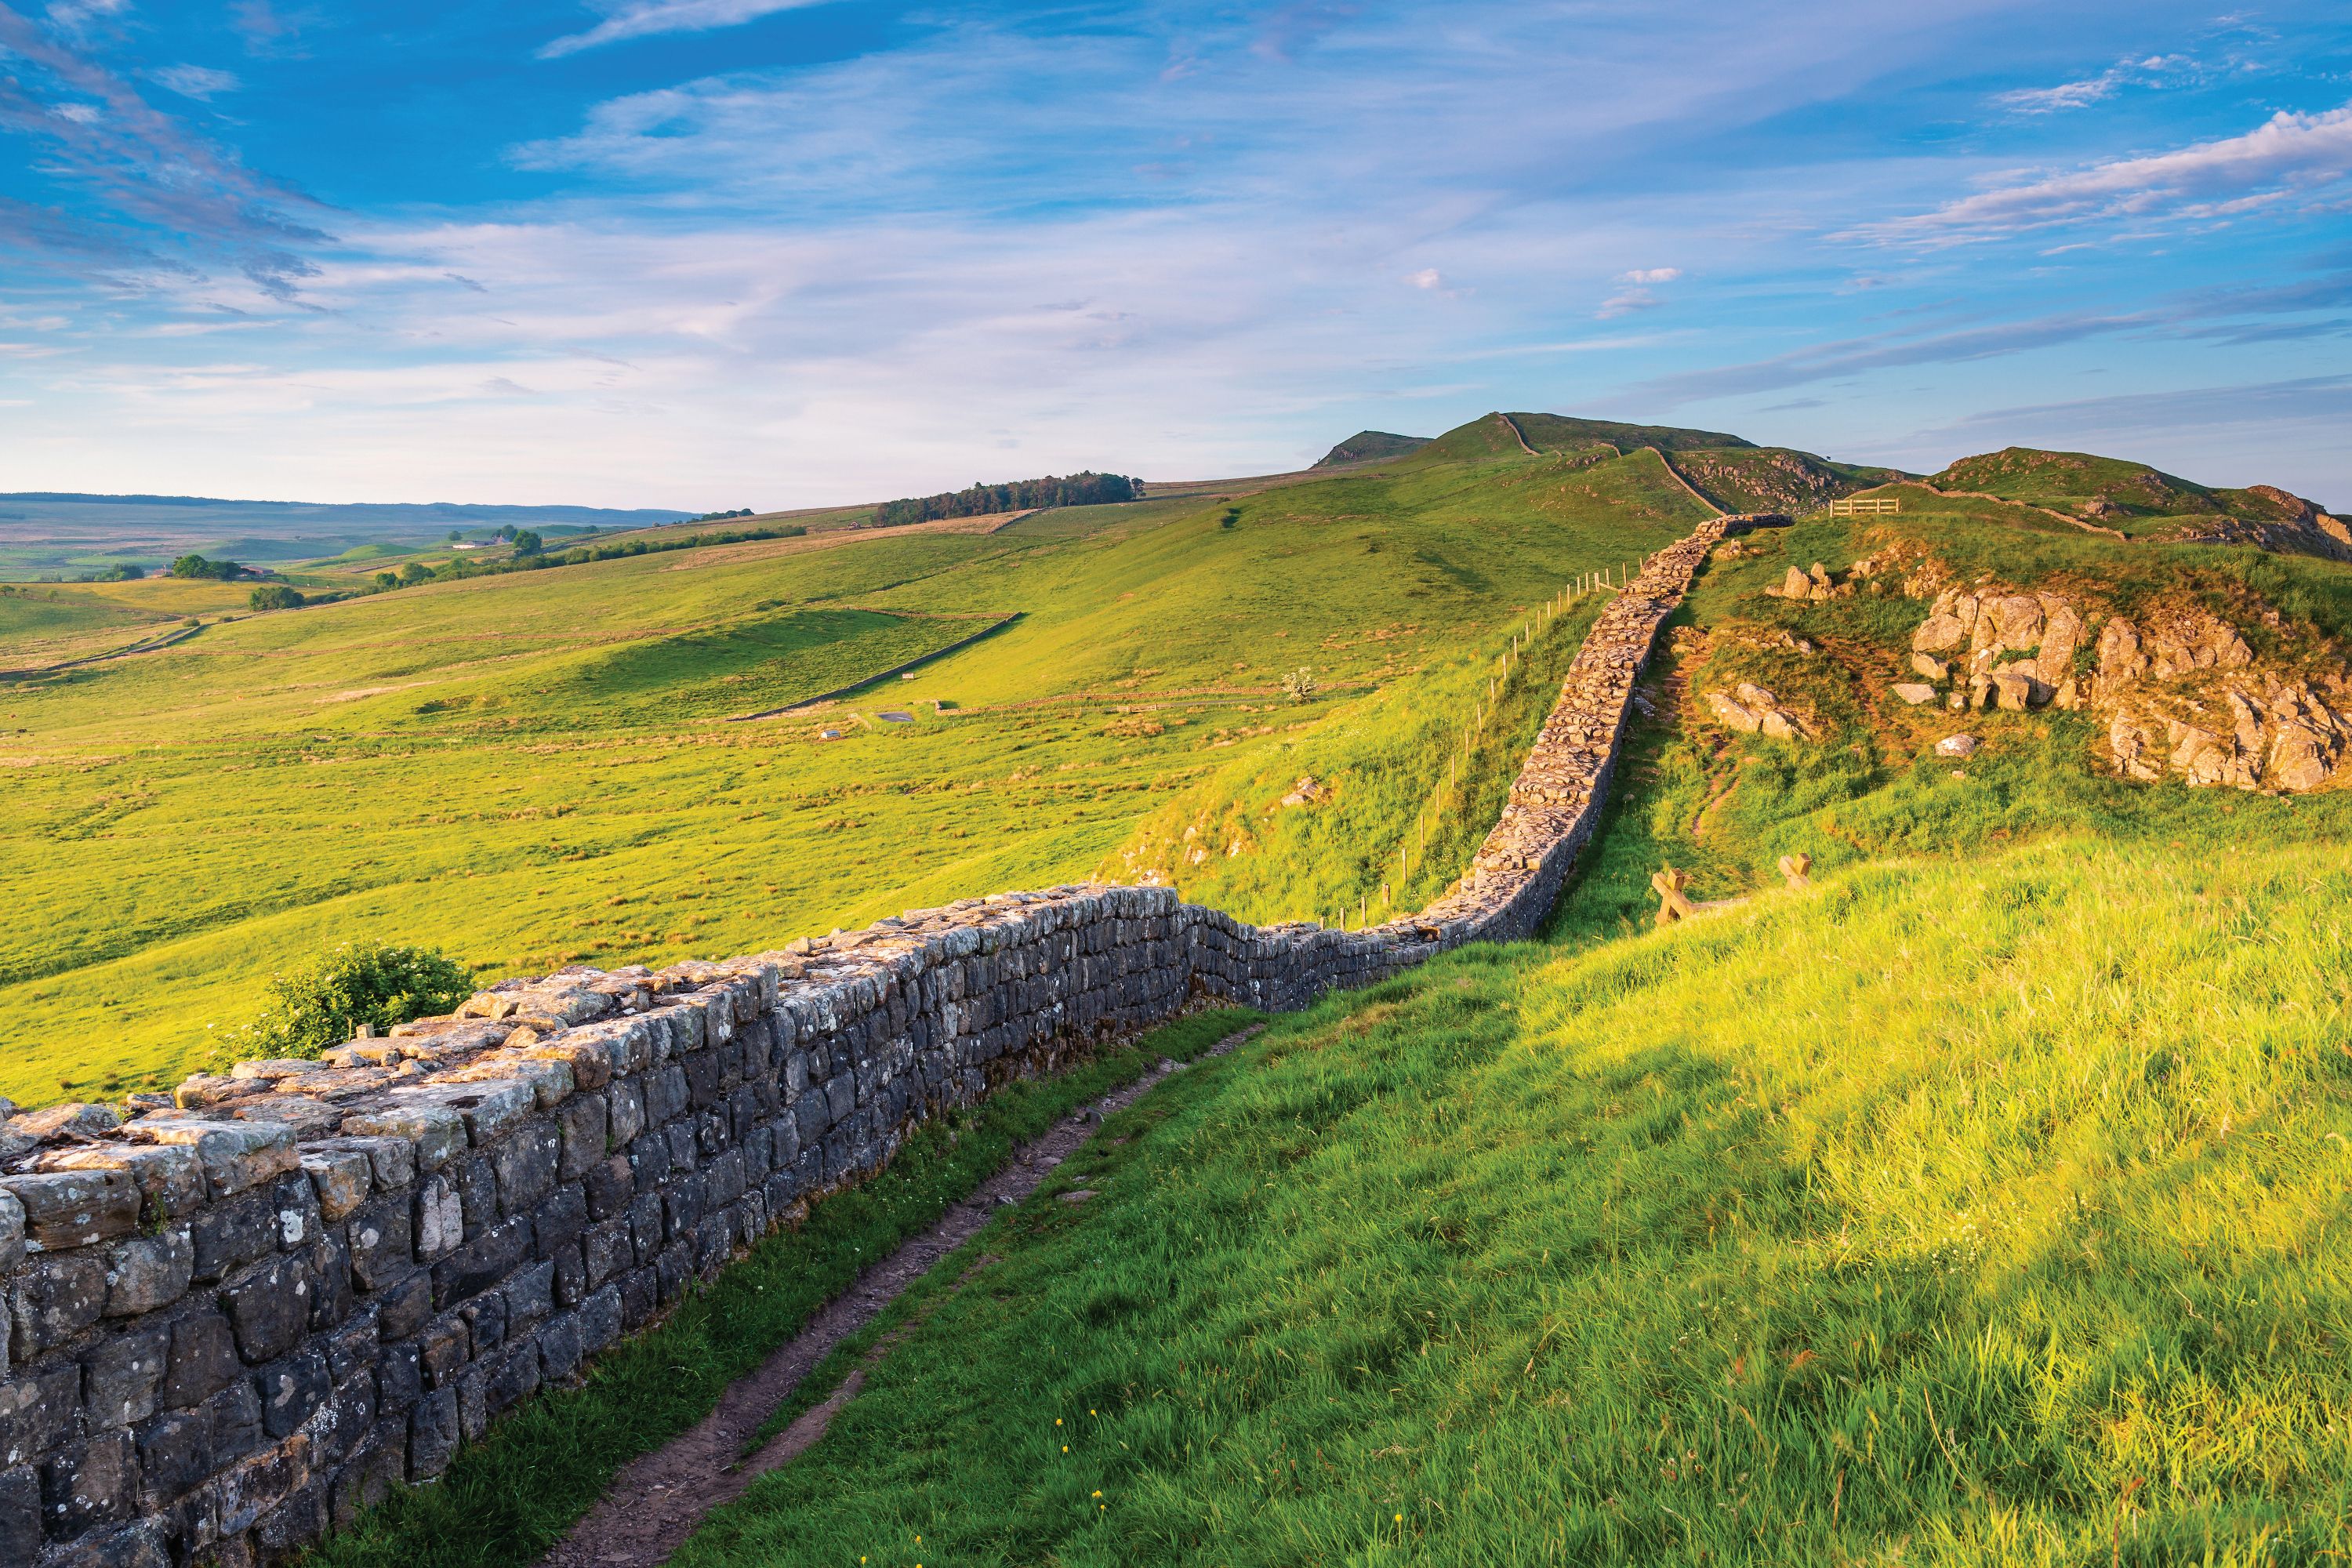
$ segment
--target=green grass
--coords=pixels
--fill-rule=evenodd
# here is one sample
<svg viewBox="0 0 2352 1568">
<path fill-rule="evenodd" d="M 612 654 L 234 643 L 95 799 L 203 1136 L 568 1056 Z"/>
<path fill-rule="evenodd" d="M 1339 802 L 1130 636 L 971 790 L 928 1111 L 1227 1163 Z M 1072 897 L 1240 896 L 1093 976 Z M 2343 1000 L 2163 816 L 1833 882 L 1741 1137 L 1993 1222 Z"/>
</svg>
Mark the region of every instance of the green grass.
<svg viewBox="0 0 2352 1568">
<path fill-rule="evenodd" d="M 976 1248 L 1000 1259 L 927 1304 L 818 1446 L 719 1517 L 676 1560 L 682 1568 L 816 1563 L 1680 1563 L 2313 1561 L 2343 1550 L 2352 1475 L 2352 1282 L 2335 1238 L 2352 1160 L 2341 904 L 2352 889 L 2347 851 L 2252 852 L 2213 863 L 2074 837 L 1973 863 L 1882 862 L 1814 889 L 1577 954 L 1528 947 L 1466 954 L 1275 1025 L 1253 1047 L 1164 1085 Z"/>
<path fill-rule="evenodd" d="M 1187 1061 L 1253 1019 L 1244 1011 L 1196 1014 L 1050 1079 L 1019 1081 L 998 1090 L 983 1105 L 939 1118 L 913 1134 L 880 1176 L 823 1199 L 802 1226 L 770 1236 L 710 1285 L 691 1294 L 656 1326 L 598 1358 L 581 1386 L 536 1397 L 499 1425 L 485 1442 L 467 1447 L 436 1487 L 406 1490 L 310 1556 L 310 1568 L 518 1568 L 533 1562 L 593 1504 L 622 1465 L 688 1429 L 708 1414 L 730 1382 L 749 1373 L 868 1266 L 925 1229 L 1007 1160 L 1015 1145 L 1037 1137 L 1076 1107 L 1136 1079 L 1162 1057 Z"/>
<path fill-rule="evenodd" d="M 0 688 L 0 758 L 11 787 L 0 862 L 13 896 L 0 921 L 0 999 L 13 1021 L 0 1091 L 27 1103 L 166 1084 L 251 1009 L 267 975 L 349 939 L 439 946 L 490 978 L 560 966 L 724 955 L 986 890 L 1068 881 L 1106 865 L 1175 799 L 1218 814 L 1256 799 L 1256 780 L 1309 768 L 1346 782 L 1345 833 L 1324 833 L 1196 884 L 1249 918 L 1307 915 L 1379 897 L 1384 864 L 1443 780 L 1447 752 L 1421 729 L 1454 713 L 1528 613 L 1578 574 L 1631 560 L 1685 532 L 1702 513 L 1646 452 L 1601 463 L 1513 455 L 1345 476 L 1270 490 L 1048 512 L 994 533 L 765 542 L 430 585 L 296 611 L 222 619 L 182 647 Z M 1016 611 L 1004 631 L 817 717 L 726 723 L 884 670 Z M 1506 731 L 1524 732 L 1542 704 L 1532 682 L 1517 687 L 1480 768 L 1507 777 Z M 136 583 L 79 591 L 97 602 L 178 611 L 190 585 Z M 1426 864 L 1433 885 L 1453 876 L 1481 830 L 1463 815 Z M 1307 666 L 1321 689 L 1303 706 L 1282 697 L 1282 676 Z"/>
</svg>

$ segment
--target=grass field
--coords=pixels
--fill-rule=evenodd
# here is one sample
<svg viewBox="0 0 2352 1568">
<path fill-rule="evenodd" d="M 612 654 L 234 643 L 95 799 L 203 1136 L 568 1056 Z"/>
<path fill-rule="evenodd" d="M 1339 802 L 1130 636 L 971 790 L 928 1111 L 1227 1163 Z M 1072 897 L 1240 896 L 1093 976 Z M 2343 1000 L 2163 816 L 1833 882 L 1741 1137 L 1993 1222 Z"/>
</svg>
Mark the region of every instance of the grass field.
<svg viewBox="0 0 2352 1568">
<path fill-rule="evenodd" d="M 2345 1547 L 2352 1279 L 2330 1238 L 2352 1171 L 2339 908 L 2352 886 L 2347 852 L 2251 853 L 2209 868 L 2075 837 L 1975 863 L 1901 862 L 1580 955 L 1528 948 L 1465 955 L 1279 1024 L 1243 1054 L 1163 1086 L 1020 1212 L 943 1266 L 892 1349 L 821 1444 L 702 1531 L 680 1568 L 807 1563 L 1532 1563 L 2308 1561 Z"/>
<path fill-rule="evenodd" d="M 1345 829 L 1276 840 L 1287 859 L 1247 875 L 1234 856 L 1192 880 L 1249 917 L 1307 915 L 1378 898 L 1384 868 L 1361 844 L 1399 845 L 1444 773 L 1454 721 L 1528 612 L 1577 574 L 1637 558 L 1704 516 L 1646 452 L 1595 466 L 1522 454 L 1346 476 L 1207 502 L 1187 498 L 1039 514 L 994 533 L 772 541 L 457 582 L 212 624 L 184 646 L 0 688 L 0 754 L 15 809 L 0 837 L 0 866 L 14 896 L 0 921 L 0 998 L 13 1020 L 0 1091 L 31 1102 L 173 1081 L 215 1034 L 248 1016 L 264 976 L 348 939 L 436 944 L 492 977 L 560 965 L 736 953 L 981 890 L 1066 881 L 1103 866 L 1180 795 L 1195 810 L 1262 812 L 1258 783 L 1309 769 L 1338 783 Z M 898 664 L 1018 612 L 1003 631 L 820 716 L 729 723 Z M 1527 680 L 1482 742 L 1499 769 L 1542 705 Z M 1282 678 L 1305 667 L 1319 689 L 1292 703 Z M 1465 814 L 1441 855 L 1475 843 Z"/>
</svg>

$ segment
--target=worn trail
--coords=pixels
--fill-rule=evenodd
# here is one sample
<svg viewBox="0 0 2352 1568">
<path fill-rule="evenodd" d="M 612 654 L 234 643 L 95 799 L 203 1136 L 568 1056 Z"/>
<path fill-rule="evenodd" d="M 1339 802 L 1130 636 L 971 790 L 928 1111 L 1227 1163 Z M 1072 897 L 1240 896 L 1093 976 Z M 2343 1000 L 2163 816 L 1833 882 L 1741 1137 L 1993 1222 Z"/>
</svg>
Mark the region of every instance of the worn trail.
<svg viewBox="0 0 2352 1568">
<path fill-rule="evenodd" d="M 792 1460 L 822 1436 L 832 1417 L 854 1397 L 864 1381 L 864 1368 L 852 1372 L 832 1396 L 797 1418 L 746 1460 L 746 1445 L 837 1344 L 859 1331 L 940 1260 L 975 1236 L 998 1208 L 1020 1202 L 1094 1134 L 1103 1117 L 1130 1105 L 1181 1066 L 1164 1058 L 1143 1077 L 1066 1117 L 1041 1137 L 1019 1148 L 1008 1163 L 927 1230 L 871 1268 L 755 1371 L 729 1387 L 709 1416 L 688 1432 L 622 1469 L 603 1500 L 542 1558 L 540 1568 L 659 1568 L 709 1513 L 738 1497 L 761 1475 Z M 1203 1058 L 1225 1055 L 1259 1032 L 1262 1025 L 1222 1039 Z"/>
</svg>

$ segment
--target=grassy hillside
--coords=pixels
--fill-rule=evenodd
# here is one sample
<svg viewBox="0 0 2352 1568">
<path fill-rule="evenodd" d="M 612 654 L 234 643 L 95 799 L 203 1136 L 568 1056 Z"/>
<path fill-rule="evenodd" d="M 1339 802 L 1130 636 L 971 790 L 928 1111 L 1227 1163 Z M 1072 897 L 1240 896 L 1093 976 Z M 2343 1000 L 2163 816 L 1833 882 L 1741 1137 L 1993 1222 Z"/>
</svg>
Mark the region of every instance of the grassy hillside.
<svg viewBox="0 0 2352 1568">
<path fill-rule="evenodd" d="M 1274 1023 L 1253 1045 L 1168 1080 L 823 1367 L 787 1415 L 876 1357 L 824 1440 L 711 1521 L 675 1561 L 683 1568 L 807 1563 L 2320 1563 L 2342 1553 L 2352 1498 L 2352 1276 L 2333 1237 L 2352 1171 L 2352 1009 L 2341 909 L 2352 890 L 2352 791 L 2291 798 L 2123 783 L 2091 770 L 2093 720 L 2062 711 L 1952 714 L 1885 699 L 1923 606 L 1881 594 L 1792 603 L 1761 594 L 1790 565 L 1932 549 L 1957 577 L 2278 609 L 2250 638 L 2352 630 L 2352 568 L 2256 551 L 2115 541 L 2007 501 L 1948 500 L 1908 484 L 1902 513 L 1761 532 L 1706 570 L 1651 673 L 1605 828 L 1540 943 L 1471 951 Z M 1246 614 L 1270 677 L 1310 642 L 1329 690 L 1200 718 L 1191 758 L 1124 814 L 1116 856 L 1234 907 L 1340 898 L 1431 805 L 1457 712 L 1526 615 L 1440 616 L 1432 600 L 1507 601 L 1458 575 L 1678 530 L 1693 507 L 1656 458 L 1516 452 L 1192 509 L 1031 520 L 1029 541 L 929 580 L 932 592 L 1080 579 L 958 674 L 972 692 L 1076 668 L 1118 696 L 1104 730 L 1139 748 L 1166 745 L 1237 640 L 1188 642 L 1189 617 Z M 723 1365 L 750 1366 L 886 1228 L 937 1197 L 961 1126 L 803 1235 L 778 1237 L 711 1298 L 330 1552 L 348 1567 L 502 1568 L 528 1562 L 621 1458 L 707 1408 Z M 1500 693 L 1477 772 L 1505 778 L 1591 604 L 1558 617 Z M 1818 721 L 1810 742 L 1723 734 L 1691 697 L 1737 669 L 1763 679 Z M 1671 862 L 1729 906 L 1657 931 L 1647 877 Z M 1087 661 L 1140 642 L 1169 662 L 1118 676 Z M 1933 742 L 1962 725 L 1984 742 L 1964 763 L 1933 755 Z M 1819 884 L 1786 890 L 1771 862 L 1810 853 Z M 1276 804 L 1306 773 L 1323 793 L 1307 806 Z M 1309 621 L 1344 599 L 1353 629 Z M 1250 586 L 1217 601 L 1193 574 Z"/>
<path fill-rule="evenodd" d="M 2164 532 L 2167 526 L 2206 520 L 2225 513 L 2258 521 L 2292 521 L 2310 511 L 2308 504 L 2273 488 L 2213 489 L 2135 462 L 2084 453 L 2011 447 L 1958 460 L 1930 480 L 1937 489 L 1983 493 L 2095 520 L 2130 534 Z"/>
<path fill-rule="evenodd" d="M 2330 1237 L 2352 1170 L 2339 904 L 2352 890 L 2352 853 L 2251 853 L 2210 865 L 2074 838 L 1984 860 L 1883 863 L 1819 889 L 1582 954 L 1471 953 L 1278 1025 L 1244 1054 L 1176 1079 L 1056 1173 L 1038 1198 L 950 1262 L 824 1442 L 703 1531 L 680 1565 L 908 1563 L 1645 1562 L 2011 1562 L 2307 1561 L 2341 1548 L 2352 1382 L 2340 1358 L 2352 1282 Z"/>
<path fill-rule="evenodd" d="M 446 584 L 212 625 L 185 646 L 0 689 L 0 754 L 13 786 L 0 862 L 14 896 L 0 919 L 0 998 L 14 1022 L 0 1091 L 32 1102 L 173 1079 L 212 1034 L 246 1017 L 267 974 L 342 941 L 366 937 L 437 944 L 493 976 L 562 964 L 737 952 L 990 889 L 1066 881 L 1105 863 L 1167 802 L 1306 767 L 1334 776 L 1377 757 L 1387 783 L 1352 795 L 1350 827 L 1395 845 L 1448 756 L 1395 716 L 1450 711 L 1530 611 L 1579 573 L 1626 561 L 1682 533 L 1701 513 L 1645 453 L 1592 468 L 1516 457 L 1337 478 L 1220 501 L 1184 499 L 1045 513 L 991 534 L 838 535 L 761 542 Z M 1285 864 L 1202 885 L 1265 919 L 1377 898 L 1381 873 L 1348 835 L 1315 839 L 1328 865 Z M 817 716 L 730 724 L 943 647 L 1017 611 L 1020 619 L 971 647 Z M 1304 667 L 1318 689 L 1293 703 L 1281 682 Z"/>
</svg>

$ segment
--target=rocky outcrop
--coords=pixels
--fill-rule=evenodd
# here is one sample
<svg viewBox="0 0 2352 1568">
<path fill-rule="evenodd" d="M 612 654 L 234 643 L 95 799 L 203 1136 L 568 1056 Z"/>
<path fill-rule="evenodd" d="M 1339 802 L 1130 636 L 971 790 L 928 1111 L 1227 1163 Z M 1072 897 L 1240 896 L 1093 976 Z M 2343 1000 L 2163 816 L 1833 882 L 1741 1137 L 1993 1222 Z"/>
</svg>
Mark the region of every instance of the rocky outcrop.
<svg viewBox="0 0 2352 1568">
<path fill-rule="evenodd" d="M 1751 682 L 1740 681 L 1729 694 L 1717 689 L 1704 694 L 1711 715 L 1727 728 L 1742 732 L 1759 733 L 1777 739 L 1794 740 L 1811 738 L 1813 727 L 1785 707 L 1773 692 Z"/>
<path fill-rule="evenodd" d="M 2285 498 L 2305 509 L 2304 514 L 2289 521 L 2273 521 L 2228 515 L 2202 518 L 2159 537 L 2165 542 L 2230 545 L 2249 545 L 2276 553 L 2294 553 L 2352 563 L 2352 527 L 2294 497 Z M 2269 487 L 2253 487 L 2258 492 Z"/>
<path fill-rule="evenodd" d="M 2130 617 L 2103 614 L 2068 595 L 1981 587 L 1941 589 L 1913 637 L 1912 671 L 1948 688 L 1952 709 L 2090 708 L 2104 723 L 2109 761 L 2125 776 L 2149 781 L 2173 775 L 2191 784 L 2304 793 L 2333 782 L 2352 754 L 2352 691 L 2340 673 L 2313 678 L 2263 667 L 2239 630 L 2200 605 L 2173 605 Z"/>
</svg>

